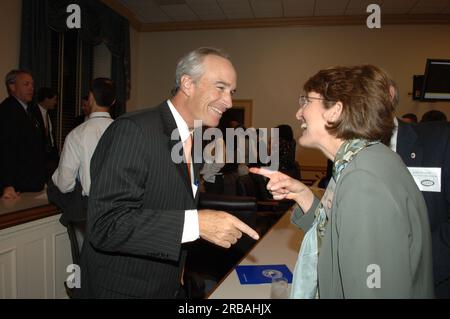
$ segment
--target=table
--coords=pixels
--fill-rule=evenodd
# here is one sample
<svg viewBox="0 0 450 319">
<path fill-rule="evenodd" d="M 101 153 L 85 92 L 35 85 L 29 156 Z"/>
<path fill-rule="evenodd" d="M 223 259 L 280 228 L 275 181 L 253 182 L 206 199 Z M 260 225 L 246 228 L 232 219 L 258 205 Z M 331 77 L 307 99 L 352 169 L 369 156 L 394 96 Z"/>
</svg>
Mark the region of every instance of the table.
<svg viewBox="0 0 450 319">
<path fill-rule="evenodd" d="M 59 222 L 60 212 L 56 206 L 49 204 L 45 188 L 42 192 L 34 193 L 22 193 L 18 199 L 12 200 L 0 199 L 0 299 L 9 298 L 67 298 L 64 283 L 68 275 L 66 270 L 68 265 L 72 264 L 70 242 L 65 227 Z"/>
<path fill-rule="evenodd" d="M 10 200 L 0 199 L 0 229 L 4 229 L 10 227 L 58 214 L 59 210 L 55 206 L 50 204 L 47 199 L 46 188 L 43 191 L 34 193 L 22 193 L 18 199 Z"/>
<path fill-rule="evenodd" d="M 288 210 L 280 219 L 255 246 L 241 262 L 240 265 L 285 264 L 293 273 L 296 262 L 300 245 L 304 234 L 302 230 L 291 224 L 290 219 L 292 210 Z M 246 285 L 241 285 L 236 272 L 234 269 L 228 275 L 216 288 L 209 296 L 210 299 L 268 299 L 270 296 L 270 284 Z"/>
</svg>

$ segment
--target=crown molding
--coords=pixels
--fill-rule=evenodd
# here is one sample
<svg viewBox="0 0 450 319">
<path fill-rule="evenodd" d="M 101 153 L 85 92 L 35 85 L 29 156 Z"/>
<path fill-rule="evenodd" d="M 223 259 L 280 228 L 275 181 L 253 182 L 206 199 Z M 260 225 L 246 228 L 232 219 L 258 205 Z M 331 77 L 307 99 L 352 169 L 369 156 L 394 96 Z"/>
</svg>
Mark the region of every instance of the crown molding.
<svg viewBox="0 0 450 319">
<path fill-rule="evenodd" d="M 305 27 L 326 26 L 366 25 L 367 15 L 353 15 L 351 16 L 333 16 L 284 18 L 268 18 L 250 19 L 228 20 L 206 21 L 173 22 L 163 23 L 147 23 L 141 25 L 141 32 L 147 32 L 173 31 L 190 30 L 224 29 L 243 28 L 256 28 L 279 27 L 292 27 L 301 26 Z M 381 20 L 381 25 L 443 25 L 450 24 L 450 15 L 446 14 L 438 14 L 428 15 L 382 15 Z"/>
<path fill-rule="evenodd" d="M 183 31 L 188 30 L 232 29 L 239 28 L 257 28 L 280 27 L 291 27 L 302 26 L 306 27 L 323 26 L 366 25 L 367 15 L 331 16 L 317 16 L 310 17 L 278 18 L 241 19 L 206 21 L 167 22 L 161 23 L 141 23 L 135 14 L 129 9 L 117 0 L 100 0 L 105 4 L 129 20 L 131 25 L 137 30 L 141 32 Z M 450 24 L 450 14 L 408 14 L 404 15 L 381 15 L 381 25 L 446 25 Z"/>
</svg>

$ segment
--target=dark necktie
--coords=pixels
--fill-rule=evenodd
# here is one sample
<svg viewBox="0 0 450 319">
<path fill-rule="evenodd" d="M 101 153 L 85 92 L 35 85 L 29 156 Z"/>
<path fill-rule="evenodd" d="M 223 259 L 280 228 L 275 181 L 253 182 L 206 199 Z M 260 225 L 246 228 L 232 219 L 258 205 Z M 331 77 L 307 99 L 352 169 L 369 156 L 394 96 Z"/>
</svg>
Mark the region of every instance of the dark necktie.
<svg viewBox="0 0 450 319">
<path fill-rule="evenodd" d="M 48 139 L 49 137 L 49 133 L 48 114 L 46 114 L 44 122 L 45 134 Z"/>
<path fill-rule="evenodd" d="M 46 114 L 45 129 L 46 137 L 48 141 L 48 143 L 52 148 L 54 144 L 53 139 L 53 138 L 51 130 L 51 121 L 48 111 Z"/>
<path fill-rule="evenodd" d="M 35 128 L 39 128 L 39 123 L 36 119 L 32 113 L 31 108 L 30 106 L 27 106 L 26 110 L 26 114 L 27 114 L 32 124 Z"/>
</svg>

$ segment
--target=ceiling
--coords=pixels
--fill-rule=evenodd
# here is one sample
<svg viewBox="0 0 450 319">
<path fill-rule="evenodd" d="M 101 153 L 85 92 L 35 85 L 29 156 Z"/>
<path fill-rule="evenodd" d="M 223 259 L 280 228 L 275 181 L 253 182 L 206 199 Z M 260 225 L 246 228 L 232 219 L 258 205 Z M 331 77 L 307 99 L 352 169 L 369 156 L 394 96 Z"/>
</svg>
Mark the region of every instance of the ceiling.
<svg viewBox="0 0 450 319">
<path fill-rule="evenodd" d="M 381 11 L 381 19 L 383 24 L 436 24 L 450 24 L 450 0 L 100 0 L 128 19 L 133 27 L 137 30 L 143 32 L 207 29 L 272 27 L 303 26 L 354 25 L 366 24 L 366 20 L 372 12 L 367 13 L 367 9 L 370 4 L 379 4 Z"/>
<path fill-rule="evenodd" d="M 367 15 L 366 10 L 367 6 L 372 3 L 379 4 L 381 8 L 381 14 L 415 15 L 422 14 L 450 14 L 450 0 L 116 0 L 130 11 L 141 24 L 180 22 L 249 19 L 272 18 L 317 17 Z"/>
</svg>

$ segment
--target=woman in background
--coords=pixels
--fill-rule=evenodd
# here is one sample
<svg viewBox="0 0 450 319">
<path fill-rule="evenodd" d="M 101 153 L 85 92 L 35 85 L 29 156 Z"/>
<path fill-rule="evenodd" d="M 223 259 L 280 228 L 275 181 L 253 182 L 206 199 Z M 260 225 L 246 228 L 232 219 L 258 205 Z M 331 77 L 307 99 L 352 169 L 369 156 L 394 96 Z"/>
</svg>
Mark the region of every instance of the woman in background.
<svg viewBox="0 0 450 319">
<path fill-rule="evenodd" d="M 296 142 L 293 135 L 293 131 L 291 127 L 287 124 L 277 125 L 279 136 L 279 171 L 293 178 L 300 180 L 301 176 L 299 167 L 296 161 Z"/>
</svg>

